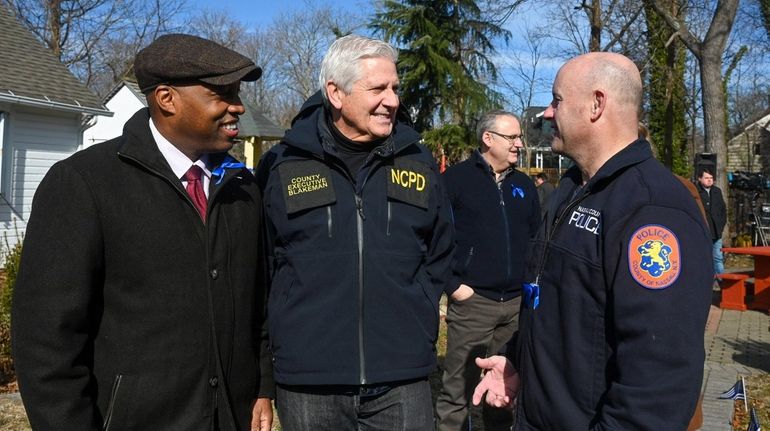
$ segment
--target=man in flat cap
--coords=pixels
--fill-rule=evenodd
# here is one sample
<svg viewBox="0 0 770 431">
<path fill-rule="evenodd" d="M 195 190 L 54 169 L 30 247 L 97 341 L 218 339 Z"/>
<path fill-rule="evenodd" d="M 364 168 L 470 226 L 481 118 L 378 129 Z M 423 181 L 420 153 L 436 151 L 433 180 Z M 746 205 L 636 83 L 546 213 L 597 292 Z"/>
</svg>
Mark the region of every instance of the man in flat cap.
<svg viewBox="0 0 770 431">
<path fill-rule="evenodd" d="M 162 36 L 139 53 L 134 66 L 138 83 L 146 96 L 148 108 L 140 110 L 125 124 L 122 136 L 87 149 L 53 165 L 35 193 L 13 304 L 13 334 L 14 357 L 21 393 L 33 430 L 187 430 L 204 431 L 269 430 L 271 426 L 272 371 L 262 331 L 265 288 L 261 249 L 261 197 L 252 175 L 226 153 L 238 133 L 238 118 L 245 110 L 238 95 L 240 82 L 258 80 L 262 70 L 242 55 L 204 39 L 179 34 Z"/>
</svg>

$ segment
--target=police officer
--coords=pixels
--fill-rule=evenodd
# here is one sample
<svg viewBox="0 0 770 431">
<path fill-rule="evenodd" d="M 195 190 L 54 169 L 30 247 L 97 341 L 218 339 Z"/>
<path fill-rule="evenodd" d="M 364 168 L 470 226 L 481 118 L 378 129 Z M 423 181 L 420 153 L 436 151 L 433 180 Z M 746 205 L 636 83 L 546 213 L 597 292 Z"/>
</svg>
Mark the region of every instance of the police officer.
<svg viewBox="0 0 770 431">
<path fill-rule="evenodd" d="M 479 402 L 486 391 L 486 402 L 496 406 L 508 405 L 518 396 L 516 429 L 686 429 L 694 410 L 701 385 L 704 355 L 703 335 L 711 294 L 711 269 L 702 263 L 711 257 L 709 235 L 701 214 L 687 191 L 670 172 L 652 157 L 649 144 L 636 135 L 642 95 L 641 76 L 631 59 L 612 53 L 590 53 L 572 59 L 560 69 L 553 86 L 553 100 L 543 116 L 554 124 L 553 150 L 574 159 L 576 165 L 565 174 L 547 207 L 544 223 L 535 240 L 528 264 L 518 339 L 510 343 L 507 355 L 476 360 L 487 373 L 474 394 L 474 402 Z"/>
<path fill-rule="evenodd" d="M 277 388 L 276 401 L 281 424 L 284 430 L 357 430 L 361 428 L 423 430 L 433 428 L 431 392 L 426 378 L 436 367 L 435 344 L 438 325 L 438 301 L 448 276 L 453 247 L 453 232 L 449 207 L 432 155 L 420 143 L 420 135 L 408 125 L 405 112 L 399 110 L 396 52 L 388 43 L 350 34 L 334 42 L 323 59 L 320 75 L 320 93 L 307 100 L 280 144 L 264 155 L 256 172 L 264 192 L 273 265 L 271 288 L 268 307 L 270 337 Z"/>
</svg>

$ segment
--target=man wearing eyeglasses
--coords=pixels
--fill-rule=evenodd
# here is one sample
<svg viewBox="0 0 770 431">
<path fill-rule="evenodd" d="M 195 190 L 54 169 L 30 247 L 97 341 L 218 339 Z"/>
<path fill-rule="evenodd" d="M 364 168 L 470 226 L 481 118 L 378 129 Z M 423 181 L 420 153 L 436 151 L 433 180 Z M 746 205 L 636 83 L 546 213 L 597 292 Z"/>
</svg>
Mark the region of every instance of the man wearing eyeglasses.
<svg viewBox="0 0 770 431">
<path fill-rule="evenodd" d="M 506 111 L 496 110 L 487 113 L 481 118 L 477 130 L 479 145 L 469 159 L 448 169 L 444 175 L 453 212 L 456 232 L 456 252 L 452 279 L 445 290 L 450 297 L 447 317 L 448 331 L 447 353 L 445 358 L 442 390 L 437 401 L 438 430 L 443 431 L 468 429 L 468 399 L 479 380 L 479 371 L 473 360 L 477 356 L 495 354 L 517 329 L 526 245 L 539 226 L 540 208 L 536 188 L 528 176 L 514 169 L 523 145 L 519 121 L 515 115 Z M 484 407 L 484 430 L 509 430 L 512 422 L 511 411 Z"/>
</svg>

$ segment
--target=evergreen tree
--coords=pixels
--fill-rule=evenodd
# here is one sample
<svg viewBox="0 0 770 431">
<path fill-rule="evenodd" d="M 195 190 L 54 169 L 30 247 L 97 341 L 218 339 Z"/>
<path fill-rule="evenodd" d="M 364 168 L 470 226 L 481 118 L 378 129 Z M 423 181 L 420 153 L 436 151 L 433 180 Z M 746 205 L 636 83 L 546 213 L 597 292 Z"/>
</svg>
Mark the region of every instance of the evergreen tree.
<svg viewBox="0 0 770 431">
<path fill-rule="evenodd" d="M 385 0 L 383 10 L 376 14 L 369 26 L 400 49 L 398 66 L 401 83 L 401 101 L 411 112 L 418 131 L 427 131 L 436 126 L 442 128 L 452 126 L 443 133 L 429 134 L 425 141 L 435 149 L 443 144 L 448 154 L 457 154 L 456 148 L 448 148 L 460 145 L 461 138 L 465 140 L 467 146 L 475 145 L 472 138 L 472 130 L 478 117 L 486 110 L 501 107 L 503 97 L 489 86 L 497 79 L 497 69 L 489 57 L 495 53 L 494 41 L 501 40 L 507 43 L 510 33 L 498 24 L 485 18 L 475 0 Z M 437 142 L 429 137 L 454 136 L 448 142 Z"/>
</svg>

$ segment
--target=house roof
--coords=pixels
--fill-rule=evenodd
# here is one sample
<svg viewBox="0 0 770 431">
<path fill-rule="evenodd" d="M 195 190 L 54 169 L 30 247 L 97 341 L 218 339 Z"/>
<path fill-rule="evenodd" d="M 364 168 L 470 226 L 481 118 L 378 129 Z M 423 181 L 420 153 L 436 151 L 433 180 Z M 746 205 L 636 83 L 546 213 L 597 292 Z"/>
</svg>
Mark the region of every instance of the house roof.
<svg viewBox="0 0 770 431">
<path fill-rule="evenodd" d="M 95 94 L 73 76 L 71 72 L 28 30 L 21 25 L 6 7 L 0 6 L 0 81 L 0 101 L 99 115 L 111 115 Z"/>
<path fill-rule="evenodd" d="M 133 94 L 145 107 L 147 106 L 146 97 L 142 94 L 138 85 L 136 82 L 126 79 L 124 79 L 115 84 L 113 88 L 107 93 L 103 99 L 103 103 L 106 105 L 124 86 L 128 88 Z"/>
<path fill-rule="evenodd" d="M 276 140 L 281 139 L 286 131 L 264 116 L 256 107 L 248 103 L 244 103 L 245 111 L 244 115 L 241 115 L 239 119 L 239 136 L 242 137 L 256 136 L 264 140 Z"/>
<path fill-rule="evenodd" d="M 728 140 L 728 144 L 734 140 L 739 138 L 751 130 L 758 127 L 770 131 L 770 107 L 768 109 L 756 115 L 747 121 L 740 125 L 736 133 Z"/>
</svg>

